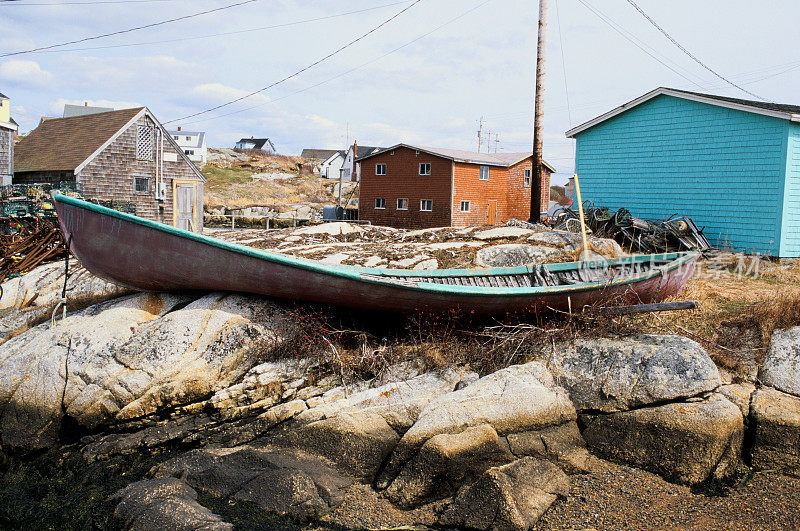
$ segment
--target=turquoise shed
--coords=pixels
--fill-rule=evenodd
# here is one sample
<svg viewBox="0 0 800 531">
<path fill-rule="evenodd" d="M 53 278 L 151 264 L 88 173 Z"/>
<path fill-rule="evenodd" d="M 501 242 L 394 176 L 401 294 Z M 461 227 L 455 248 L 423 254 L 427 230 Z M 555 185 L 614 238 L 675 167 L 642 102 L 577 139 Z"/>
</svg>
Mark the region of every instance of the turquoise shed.
<svg viewBox="0 0 800 531">
<path fill-rule="evenodd" d="M 646 218 L 665 218 L 673 214 L 688 215 L 702 228 L 713 245 L 726 249 L 784 257 L 800 257 L 800 106 L 760 102 L 666 88 L 659 88 L 568 131 L 567 136 L 576 139 L 576 167 L 583 199 L 611 208 L 625 207 L 635 216 Z"/>
</svg>

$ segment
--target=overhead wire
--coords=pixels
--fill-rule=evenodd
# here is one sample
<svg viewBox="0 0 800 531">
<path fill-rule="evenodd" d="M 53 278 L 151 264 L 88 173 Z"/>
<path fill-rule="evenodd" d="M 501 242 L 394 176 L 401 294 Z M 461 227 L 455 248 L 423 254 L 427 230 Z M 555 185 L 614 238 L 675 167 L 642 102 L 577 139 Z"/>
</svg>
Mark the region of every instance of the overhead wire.
<svg viewBox="0 0 800 531">
<path fill-rule="evenodd" d="M 305 67 L 283 78 L 257 90 L 219 105 L 185 116 L 164 122 L 166 124 L 184 120 L 212 112 L 249 98 L 270 89 L 287 81 L 318 65 L 343 51 L 369 36 L 399 17 L 423 0 L 414 0 L 411 4 L 382 22 L 376 26 L 328 54 Z"/>
<path fill-rule="evenodd" d="M 698 87 L 703 88 L 701 84 L 690 78 L 667 63 L 652 52 L 646 49 L 644 45 L 638 43 L 636 38 L 629 35 L 615 23 L 612 19 L 596 8 L 584 0 L 577 0 L 610 27 L 624 38 L 629 41 L 646 54 L 682 78 Z"/>
<path fill-rule="evenodd" d="M 628 3 L 673 44 L 680 50 L 703 68 L 708 71 L 721 80 L 747 94 L 763 101 L 767 101 L 766 99 L 744 88 L 723 76 L 699 59 L 682 45 L 654 20 L 640 7 L 632 0 L 627 0 Z"/>
<path fill-rule="evenodd" d="M 385 8 L 407 3 L 407 0 L 404 0 L 367 8 L 314 18 L 254 28 L 187 37 L 183 37 L 153 41 L 86 47 L 49 50 L 42 50 L 34 53 L 66 53 L 78 51 L 86 51 L 152 45 L 173 43 L 240 34 L 294 26 L 302 24 L 327 20 L 341 17 Z"/>
<path fill-rule="evenodd" d="M 460 19 L 491 2 L 491 0 L 485 0 L 485 1 L 462 13 L 427 32 L 383 54 L 357 66 L 349 69 L 324 80 L 288 94 L 272 99 L 268 102 L 250 106 L 230 112 L 207 118 L 190 122 L 185 122 L 186 126 L 214 120 L 248 111 L 265 105 L 271 103 L 285 99 L 323 85 L 340 78 L 376 62 L 394 53 L 415 43 Z M 180 119 L 171 121 L 166 123 L 180 121 Z"/>
<path fill-rule="evenodd" d="M 70 45 L 128 33 L 159 26 L 189 19 L 200 16 L 205 15 L 256 2 L 261 0 L 244 0 L 239 2 L 208 10 L 144 25 L 94 36 L 77 39 L 72 41 L 19 51 L 0 54 L 0 57 L 7 57 L 31 53 Z"/>
</svg>

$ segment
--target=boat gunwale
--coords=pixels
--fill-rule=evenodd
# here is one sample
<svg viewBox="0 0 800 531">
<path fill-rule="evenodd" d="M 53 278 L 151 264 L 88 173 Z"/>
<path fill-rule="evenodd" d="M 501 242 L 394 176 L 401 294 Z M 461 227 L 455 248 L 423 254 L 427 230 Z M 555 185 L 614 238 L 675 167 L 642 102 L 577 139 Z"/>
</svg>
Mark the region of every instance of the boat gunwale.
<svg viewBox="0 0 800 531">
<path fill-rule="evenodd" d="M 419 271 L 328 265 L 312 260 L 254 248 L 178 228 L 61 194 L 53 193 L 53 201 L 112 217 L 231 252 L 317 273 L 337 276 L 357 281 L 409 290 L 446 293 L 468 296 L 518 296 L 545 295 L 552 292 L 590 291 L 639 282 L 667 273 L 695 259 L 700 255 L 697 251 L 643 255 L 634 255 L 606 260 L 544 264 L 545 268 L 552 272 L 559 272 L 587 268 L 600 268 L 661 262 L 665 265 L 653 267 L 637 275 L 603 282 L 592 282 L 550 286 L 508 287 L 468 286 L 425 282 L 424 278 L 486 276 L 505 276 L 529 274 L 541 269 L 542 265 L 479 269 L 443 269 Z M 420 277 L 420 281 L 391 282 L 392 277 Z"/>
</svg>

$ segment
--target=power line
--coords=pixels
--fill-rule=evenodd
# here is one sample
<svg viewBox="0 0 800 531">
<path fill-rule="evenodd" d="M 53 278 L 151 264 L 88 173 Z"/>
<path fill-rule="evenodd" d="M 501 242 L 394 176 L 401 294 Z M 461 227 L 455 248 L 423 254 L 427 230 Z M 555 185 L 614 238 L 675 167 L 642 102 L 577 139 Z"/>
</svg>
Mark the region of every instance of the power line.
<svg viewBox="0 0 800 531">
<path fill-rule="evenodd" d="M 718 78 L 724 81 L 734 87 L 747 94 L 763 101 L 767 101 L 766 99 L 751 92 L 723 76 L 704 63 L 684 47 L 646 13 L 632 0 L 626 0 L 632 6 L 661 33 L 680 50 L 698 64 Z"/>
<path fill-rule="evenodd" d="M 336 18 L 380 9 L 406 3 L 406 1 L 400 1 L 373 7 L 345 12 L 337 14 L 267 26 L 224 32 L 188 37 L 143 42 L 76 48 L 48 50 L 33 53 L 65 53 L 79 51 L 86 51 L 150 45 L 171 43 L 233 35 L 286 27 Z M 139 0 L 142 1 L 165 1 L 163 0 Z"/>
<path fill-rule="evenodd" d="M 630 36 L 607 16 L 598 9 L 589 4 L 584 0 L 577 0 L 582 4 L 599 18 L 623 37 L 629 41 L 642 51 L 661 64 L 684 79 L 698 87 L 703 88 L 700 84 L 688 77 L 671 66 L 641 45 L 636 41 L 635 37 Z"/>
<path fill-rule="evenodd" d="M 439 30 L 466 16 L 487 4 L 492 0 L 486 0 L 483 2 L 425 33 L 371 60 L 349 69 L 329 78 L 304 88 L 277 98 L 271 99 L 270 103 L 282 100 L 318 87 L 328 83 L 381 60 L 386 57 L 421 40 Z M 209 121 L 248 111 L 260 107 L 266 104 L 257 104 L 234 111 L 207 118 L 186 123 L 186 126 Z M 173 120 L 165 123 L 171 123 L 180 120 Z"/>
<path fill-rule="evenodd" d="M 285 82 L 318 65 L 348 48 L 375 32 L 403 14 L 423 0 L 416 0 L 400 11 L 373 28 L 318 60 L 303 68 L 279 80 L 257 90 L 219 105 L 179 118 L 164 122 L 166 124 L 191 118 L 222 108 L 251 97 Z"/>
<path fill-rule="evenodd" d="M 0 57 L 4 57 L 20 55 L 79 43 L 132 32 L 163 25 L 204 15 L 259 1 L 260 0 L 244 0 L 237 3 L 231 4 L 217 8 L 179 17 L 145 25 L 117 31 L 58 44 L 35 48 L 27 50 L 2 54 Z"/>
</svg>

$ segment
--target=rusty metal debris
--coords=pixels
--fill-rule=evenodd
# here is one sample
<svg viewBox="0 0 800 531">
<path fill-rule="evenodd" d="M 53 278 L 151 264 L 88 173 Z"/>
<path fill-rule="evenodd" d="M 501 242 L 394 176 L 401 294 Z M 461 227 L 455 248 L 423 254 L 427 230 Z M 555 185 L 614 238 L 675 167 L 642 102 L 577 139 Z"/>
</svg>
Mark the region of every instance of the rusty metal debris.
<svg viewBox="0 0 800 531">
<path fill-rule="evenodd" d="M 597 236 L 615 239 L 626 251 L 647 253 L 674 252 L 694 250 L 705 251 L 711 249 L 711 245 L 701 229 L 689 217 L 675 215 L 663 220 L 643 219 L 632 216 L 628 210 L 623 208 L 613 211 L 604 207 L 596 207 L 589 201 L 585 201 L 583 205 L 587 227 Z M 579 212 L 570 208 L 562 208 L 551 220 L 550 225 L 555 228 L 575 232 L 580 230 Z"/>
<path fill-rule="evenodd" d="M 37 217 L 11 218 L 2 217 L 0 221 L 0 225 L 12 233 L 0 232 L 0 279 L 4 280 L 10 277 L 26 273 L 40 264 L 61 258 L 67 253 L 63 237 L 56 220 Z"/>
</svg>

